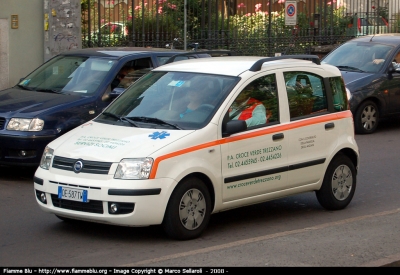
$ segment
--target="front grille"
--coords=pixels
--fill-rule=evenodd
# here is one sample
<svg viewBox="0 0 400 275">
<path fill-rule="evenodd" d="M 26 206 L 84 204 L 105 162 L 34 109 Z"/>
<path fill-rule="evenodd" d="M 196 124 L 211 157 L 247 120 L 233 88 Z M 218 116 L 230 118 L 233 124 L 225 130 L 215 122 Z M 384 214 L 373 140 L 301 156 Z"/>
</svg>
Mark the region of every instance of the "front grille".
<svg viewBox="0 0 400 275">
<path fill-rule="evenodd" d="M 62 200 L 57 197 L 59 196 L 55 194 L 51 194 L 52 204 L 56 207 L 70 210 L 77 211 L 93 213 L 102 214 L 104 213 L 102 201 L 92 200 L 86 203 L 74 201 L 66 200 Z"/>
<path fill-rule="evenodd" d="M 94 161 L 80 160 L 83 164 L 83 167 L 80 173 L 102 174 L 108 174 L 109 171 L 112 164 L 111 162 L 98 162 Z M 73 159 L 57 156 L 55 156 L 53 162 L 52 167 L 55 168 L 70 171 L 74 171 L 73 169 L 74 165 L 78 159 Z"/>
<path fill-rule="evenodd" d="M 0 117 L 0 130 L 4 129 L 6 119 L 5 121 L 5 118 L 1 117 Z"/>
<path fill-rule="evenodd" d="M 90 186 L 82 185 L 70 184 L 61 182 L 53 181 L 49 181 L 49 182 L 54 184 L 66 186 L 75 187 L 90 189 L 94 189 L 101 190 L 101 187 Z"/>
</svg>

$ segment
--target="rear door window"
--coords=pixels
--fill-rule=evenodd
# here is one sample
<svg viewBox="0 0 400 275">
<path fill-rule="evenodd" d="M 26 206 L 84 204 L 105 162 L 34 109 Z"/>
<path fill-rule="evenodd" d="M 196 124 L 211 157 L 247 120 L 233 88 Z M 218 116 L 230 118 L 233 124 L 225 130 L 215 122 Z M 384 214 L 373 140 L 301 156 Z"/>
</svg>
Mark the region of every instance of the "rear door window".
<svg viewBox="0 0 400 275">
<path fill-rule="evenodd" d="M 295 71 L 293 72 L 285 72 L 284 76 L 286 84 L 286 88 L 288 99 L 290 114 L 291 119 L 295 119 L 299 117 L 305 116 L 328 110 L 327 106 L 326 93 L 323 78 L 317 75 L 307 72 Z"/>
</svg>

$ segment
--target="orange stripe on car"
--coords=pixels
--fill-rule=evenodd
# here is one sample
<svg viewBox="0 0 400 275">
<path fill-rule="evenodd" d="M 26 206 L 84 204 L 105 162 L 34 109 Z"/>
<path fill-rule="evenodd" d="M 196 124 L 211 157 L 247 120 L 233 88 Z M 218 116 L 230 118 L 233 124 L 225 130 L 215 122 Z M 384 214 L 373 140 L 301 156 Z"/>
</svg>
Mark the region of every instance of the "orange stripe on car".
<svg viewBox="0 0 400 275">
<path fill-rule="evenodd" d="M 279 125 L 268 127 L 268 128 L 232 137 L 229 137 L 218 140 L 205 143 L 183 149 L 178 151 L 157 157 L 154 162 L 152 170 L 150 174 L 149 179 L 154 179 L 156 175 L 158 166 L 161 161 L 178 156 L 210 147 L 238 141 L 252 138 L 260 136 L 288 130 L 324 122 L 352 117 L 352 113 L 348 110 L 349 111 L 335 113 L 292 122 L 289 124 Z"/>
</svg>

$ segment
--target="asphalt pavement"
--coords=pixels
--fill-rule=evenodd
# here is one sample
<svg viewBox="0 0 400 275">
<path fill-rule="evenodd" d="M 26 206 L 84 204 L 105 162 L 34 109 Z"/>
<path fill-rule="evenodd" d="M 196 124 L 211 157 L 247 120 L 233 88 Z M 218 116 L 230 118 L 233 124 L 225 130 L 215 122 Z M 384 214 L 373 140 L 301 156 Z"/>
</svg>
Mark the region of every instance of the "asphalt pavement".
<svg viewBox="0 0 400 275">
<path fill-rule="evenodd" d="M 261 236 L 190 251 L 132 263 L 124 266 L 137 267 L 173 267 L 186 266 L 189 262 L 191 267 L 211 266 L 216 267 L 232 266 L 249 267 L 316 267 L 320 266 L 329 267 L 400 267 L 400 245 L 398 236 L 400 229 L 400 208 L 391 211 L 387 211 L 322 224 L 312 227 Z M 393 225 L 395 220 L 399 221 L 394 229 Z M 281 246 L 286 243 L 292 247 Z"/>
</svg>

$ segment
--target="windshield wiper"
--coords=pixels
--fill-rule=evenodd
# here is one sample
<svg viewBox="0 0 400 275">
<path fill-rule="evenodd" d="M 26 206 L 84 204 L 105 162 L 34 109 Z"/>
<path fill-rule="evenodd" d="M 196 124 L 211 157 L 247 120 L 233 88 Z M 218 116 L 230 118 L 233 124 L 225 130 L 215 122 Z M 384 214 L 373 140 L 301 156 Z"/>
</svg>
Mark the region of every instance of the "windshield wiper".
<svg viewBox="0 0 400 275">
<path fill-rule="evenodd" d="M 158 118 L 150 117 L 129 117 L 130 119 L 142 122 L 146 122 L 153 123 L 160 125 L 167 125 L 179 130 L 183 130 L 178 125 L 167 122 Z"/>
<path fill-rule="evenodd" d="M 34 91 L 34 89 L 32 88 L 21 85 L 18 84 L 17 86 L 20 88 L 24 89 L 25 90 Z"/>
<path fill-rule="evenodd" d="M 124 121 L 127 122 L 133 126 L 138 127 L 136 123 L 130 119 L 126 117 L 121 117 L 112 113 L 107 112 L 103 112 L 102 115 L 103 115 L 115 118 L 120 121 Z"/>
<path fill-rule="evenodd" d="M 59 90 L 55 89 L 35 89 L 36 91 L 41 92 L 45 92 L 50 93 L 48 92 L 53 93 L 61 94 L 63 93 Z"/>
<path fill-rule="evenodd" d="M 24 86 L 19 84 L 17 85 L 20 89 L 21 88 L 25 90 L 41 92 L 53 93 L 62 94 L 64 93 L 60 90 L 58 89 L 38 89 L 37 87 L 35 88 Z"/>
<path fill-rule="evenodd" d="M 366 72 L 358 68 L 350 66 L 336 66 L 337 68 L 351 71 L 362 72 Z"/>
</svg>

